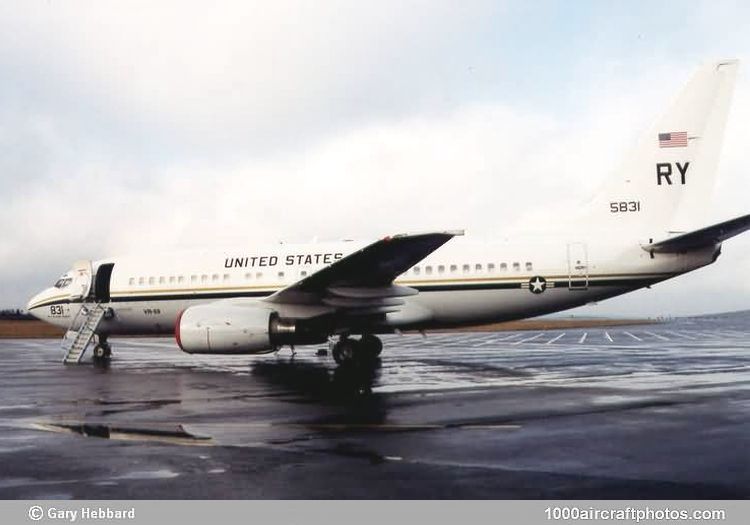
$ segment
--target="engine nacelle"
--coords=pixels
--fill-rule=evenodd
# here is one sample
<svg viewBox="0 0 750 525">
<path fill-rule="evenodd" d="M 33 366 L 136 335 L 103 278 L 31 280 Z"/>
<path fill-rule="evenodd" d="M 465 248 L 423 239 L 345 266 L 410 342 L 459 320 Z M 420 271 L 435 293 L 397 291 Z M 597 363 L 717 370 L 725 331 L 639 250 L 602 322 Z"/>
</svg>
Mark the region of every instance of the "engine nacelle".
<svg viewBox="0 0 750 525">
<path fill-rule="evenodd" d="M 274 311 L 258 306 L 251 306 L 227 304 L 206 304 L 189 307 L 180 314 L 175 324 L 175 338 L 181 349 L 188 353 L 233 354 L 251 354 L 269 352 L 282 342 L 284 333 L 289 331 L 294 332 L 294 327 L 283 324 Z"/>
</svg>

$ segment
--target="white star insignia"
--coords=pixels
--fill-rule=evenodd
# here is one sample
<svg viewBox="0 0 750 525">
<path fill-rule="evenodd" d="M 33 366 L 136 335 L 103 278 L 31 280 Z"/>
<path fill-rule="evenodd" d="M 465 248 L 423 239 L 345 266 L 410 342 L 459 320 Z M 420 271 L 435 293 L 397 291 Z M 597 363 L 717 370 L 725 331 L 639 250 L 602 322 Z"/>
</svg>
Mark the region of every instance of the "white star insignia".
<svg viewBox="0 0 750 525">
<path fill-rule="evenodd" d="M 534 293 L 539 293 L 543 292 L 545 288 L 546 282 L 537 276 L 532 280 L 529 283 L 531 287 L 531 291 Z"/>
</svg>

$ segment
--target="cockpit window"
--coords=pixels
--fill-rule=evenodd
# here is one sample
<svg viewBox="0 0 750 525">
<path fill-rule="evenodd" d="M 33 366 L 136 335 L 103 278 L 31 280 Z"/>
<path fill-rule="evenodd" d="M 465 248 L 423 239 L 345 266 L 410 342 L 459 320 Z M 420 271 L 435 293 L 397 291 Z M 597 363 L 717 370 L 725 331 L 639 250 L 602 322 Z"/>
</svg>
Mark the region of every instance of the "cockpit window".
<svg viewBox="0 0 750 525">
<path fill-rule="evenodd" d="M 67 287 L 73 281 L 72 277 L 62 276 L 54 285 L 54 287 L 57 288 L 61 289 Z"/>
</svg>

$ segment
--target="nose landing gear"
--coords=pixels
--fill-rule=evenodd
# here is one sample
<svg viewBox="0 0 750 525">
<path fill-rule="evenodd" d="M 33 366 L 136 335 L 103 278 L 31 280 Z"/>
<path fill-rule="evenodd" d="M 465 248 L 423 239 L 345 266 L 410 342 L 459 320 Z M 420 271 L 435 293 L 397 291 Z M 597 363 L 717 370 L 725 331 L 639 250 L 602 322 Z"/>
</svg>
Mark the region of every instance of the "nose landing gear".
<svg viewBox="0 0 750 525">
<path fill-rule="evenodd" d="M 340 365 L 372 361 L 381 354 L 383 347 L 382 341 L 377 337 L 371 334 L 364 334 L 360 339 L 356 340 L 352 339 L 347 336 L 341 336 L 339 340 L 334 344 L 332 352 L 335 362 Z"/>
<path fill-rule="evenodd" d="M 99 335 L 96 346 L 93 349 L 92 355 L 95 363 L 100 363 L 107 362 L 111 359 L 112 353 L 111 345 L 107 342 L 107 336 L 103 335 Z"/>
</svg>

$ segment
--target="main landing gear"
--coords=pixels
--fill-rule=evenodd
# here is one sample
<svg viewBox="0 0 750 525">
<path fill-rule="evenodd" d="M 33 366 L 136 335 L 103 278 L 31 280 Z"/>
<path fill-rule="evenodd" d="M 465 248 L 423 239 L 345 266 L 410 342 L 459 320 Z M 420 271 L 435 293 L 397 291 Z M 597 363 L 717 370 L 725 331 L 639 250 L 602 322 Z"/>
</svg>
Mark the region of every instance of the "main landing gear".
<svg viewBox="0 0 750 525">
<path fill-rule="evenodd" d="M 97 339 L 97 343 L 93 349 L 92 355 L 95 363 L 102 363 L 107 362 L 111 359 L 112 353 L 111 345 L 108 343 L 106 335 L 98 335 Z"/>
<path fill-rule="evenodd" d="M 383 344 L 379 338 L 371 334 L 364 334 L 358 341 L 347 336 L 341 336 L 339 340 L 334 344 L 332 352 L 335 362 L 340 365 L 374 361 L 381 353 L 383 348 Z"/>
</svg>

